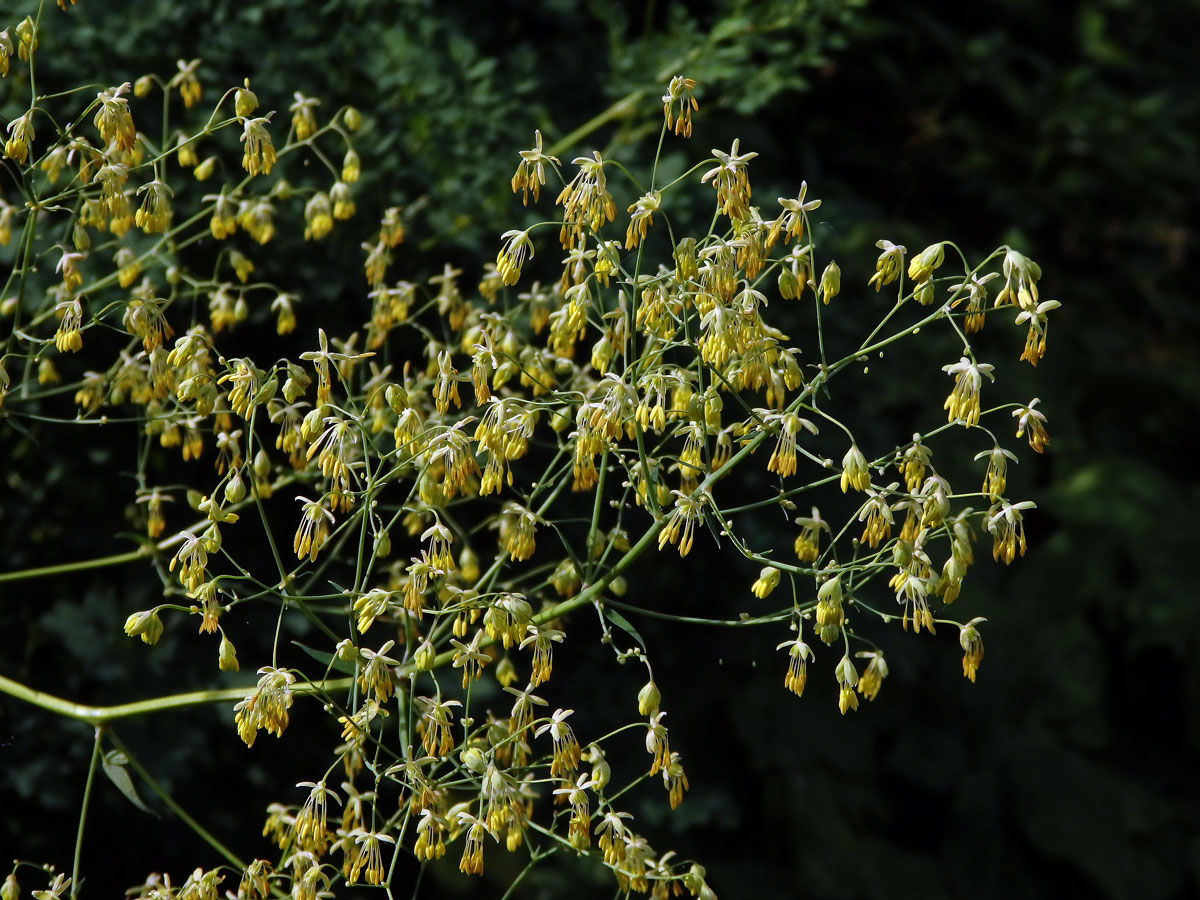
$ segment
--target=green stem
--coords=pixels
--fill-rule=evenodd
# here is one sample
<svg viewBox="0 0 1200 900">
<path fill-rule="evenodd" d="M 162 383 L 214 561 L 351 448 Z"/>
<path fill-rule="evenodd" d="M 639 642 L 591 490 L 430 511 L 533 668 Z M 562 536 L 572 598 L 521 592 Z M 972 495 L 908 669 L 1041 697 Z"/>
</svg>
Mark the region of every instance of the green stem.
<svg viewBox="0 0 1200 900">
<path fill-rule="evenodd" d="M 109 732 L 109 740 L 126 756 L 129 765 L 168 809 L 220 855 L 239 870 L 244 870 L 247 866 L 240 858 L 226 847 L 183 809 L 157 781 L 143 768 L 136 758 L 114 733 Z"/>
<path fill-rule="evenodd" d="M 0 675 L 0 692 L 62 716 L 94 725 L 101 726 L 117 720 L 157 712 L 205 704 L 238 701 L 243 699 L 254 689 L 253 685 L 235 688 L 198 691 L 165 696 L 108 707 L 94 707 L 76 703 L 39 691 Z M 299 684 L 293 688 L 293 693 L 304 694 L 339 690 L 350 686 L 354 679 L 347 677 L 320 682 Z"/>
<path fill-rule="evenodd" d="M 636 109 L 637 104 L 646 93 L 645 89 L 637 89 L 628 94 L 554 143 L 547 151 L 549 155 L 557 155 L 568 150 L 581 140 L 611 121 L 631 115 Z"/>
<path fill-rule="evenodd" d="M 151 552 L 149 548 L 144 547 L 137 550 L 95 559 L 78 561 L 16 571 L 0 573 L 0 583 L 24 580 L 124 564 L 149 556 Z"/>
<path fill-rule="evenodd" d="M 85 784 L 73 858 L 70 894 L 71 900 L 76 900 L 80 883 L 79 876 L 83 841 L 87 816 L 96 769 L 101 755 L 101 748 L 102 726 L 95 729 L 93 750 Z"/>
</svg>

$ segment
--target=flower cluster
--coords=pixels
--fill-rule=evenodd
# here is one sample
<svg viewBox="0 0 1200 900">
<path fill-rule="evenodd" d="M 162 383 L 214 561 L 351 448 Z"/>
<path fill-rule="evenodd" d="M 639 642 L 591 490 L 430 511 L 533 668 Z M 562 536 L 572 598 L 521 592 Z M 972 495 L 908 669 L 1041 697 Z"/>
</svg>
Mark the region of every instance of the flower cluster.
<svg viewBox="0 0 1200 900">
<path fill-rule="evenodd" d="M 805 183 L 766 212 L 753 204 L 750 173 L 756 152 L 714 150 L 687 178 L 639 185 L 599 152 L 576 156 L 568 173 L 536 132 L 510 183 L 525 205 L 558 177 L 554 219 L 501 233 L 499 253 L 474 282 L 451 264 L 431 276 L 403 255 L 405 210 L 389 208 L 365 239 L 355 305 L 362 326 L 343 336 L 307 320 L 302 287 L 272 283 L 278 267 L 264 249 L 284 228 L 317 242 L 352 219 L 362 161 L 349 141 L 359 114 L 345 109 L 325 119 L 318 100 L 296 92 L 285 123 L 245 83 L 160 145 L 136 127 L 140 101 L 159 84 L 191 109 L 207 96 L 202 61 L 180 61 L 172 78 L 103 89 L 61 135 L 35 135 L 33 108 L 9 122 L 4 153 L 29 186 L 64 177 L 75 194 L 36 221 L 14 205 L 0 205 L 0 244 L 28 225 L 22 272 L 53 246 L 58 268 L 30 289 L 0 361 L 25 360 L 45 383 L 68 376 L 81 419 L 128 418 L 138 422 L 136 509 L 144 519 L 147 555 L 164 564 L 162 605 L 127 616 L 125 633 L 154 645 L 180 616 L 197 616 L 223 671 L 237 672 L 256 605 L 273 604 L 270 659 L 233 707 L 233 727 L 249 747 L 261 731 L 282 737 L 298 697 L 296 715 L 328 715 L 342 741 L 302 802 L 269 808 L 265 830 L 280 858 L 246 865 L 237 896 L 327 897 L 337 884 L 387 885 L 394 852 L 434 861 L 461 842 L 460 872 L 479 876 L 495 850 L 521 852 L 531 827 L 610 868 L 621 892 L 714 897 L 702 867 L 653 850 L 617 803 L 608 755 L 630 752 L 675 809 L 690 788 L 680 749 L 696 736 L 668 732 L 662 694 L 652 677 L 626 706 L 646 750 L 626 748 L 621 729 L 600 738 L 589 709 L 550 707 L 534 690 L 569 688 L 570 612 L 587 604 L 599 614 L 603 646 L 649 666 L 654 647 L 626 647 L 631 617 L 649 604 L 632 572 L 640 560 L 724 549 L 755 566 L 750 590 L 762 614 L 734 624 L 791 628 L 783 687 L 800 697 L 818 665 L 842 714 L 879 697 L 889 667 L 868 626 L 959 627 L 963 674 L 974 682 L 984 655 L 978 617 L 961 624 L 946 611 L 961 595 L 977 531 L 993 536 L 993 558 L 1008 564 L 1027 551 L 1023 516 L 1034 504 L 1009 498 L 1011 452 L 987 426 L 999 411 L 1039 453 L 1050 442 L 1038 403 L 984 405 L 983 381 L 1002 383 L 1001 369 L 978 360 L 988 281 L 1004 279 L 993 308 L 1014 305 L 1028 363 L 1042 359 L 1053 301 L 1038 301 L 1039 267 L 1009 247 L 951 276 L 958 248 L 943 240 L 914 255 L 885 239 L 873 274 L 852 275 L 818 254 L 808 216 L 820 206 Z M 841 375 L 870 355 L 936 329 L 955 345 L 946 420 L 892 448 L 856 433 Z M 896 283 L 895 308 L 852 346 L 838 347 L 821 323 L 843 303 L 865 304 Z M 697 82 L 678 75 L 663 94 L 662 140 L 691 136 Z M 302 670 L 280 665 L 284 617 L 302 616 L 325 646 L 307 649 L 322 665 Z M 674 198 L 689 189 L 712 203 L 711 228 L 691 235 L 666 227 Z M 790 510 L 809 491 L 828 507 L 797 519 L 778 553 L 755 513 Z M 984 465 L 980 490 L 955 490 L 938 467 L 942 454 L 963 456 L 958 440 Z M 164 450 L 204 473 L 190 492 L 165 475 Z M 216 898 L 214 878 L 200 869 L 178 896 Z M 199 242 L 212 247 L 211 268 L 200 273 L 178 249 Z M 558 226 L 561 269 L 537 237 L 541 225 Z M 268 333 L 293 334 L 302 352 L 277 354 Z M 195 184 L 221 172 L 233 174 L 197 201 Z M 685 622 L 712 610 L 653 611 Z M 36 36 L 21 36 L 21 60 L 36 50 Z M 111 330 L 125 342 L 116 352 L 98 336 Z M 336 793 L 325 782 L 339 766 L 345 778 Z M 900 609 L 877 614 L 874 593 Z"/>
</svg>

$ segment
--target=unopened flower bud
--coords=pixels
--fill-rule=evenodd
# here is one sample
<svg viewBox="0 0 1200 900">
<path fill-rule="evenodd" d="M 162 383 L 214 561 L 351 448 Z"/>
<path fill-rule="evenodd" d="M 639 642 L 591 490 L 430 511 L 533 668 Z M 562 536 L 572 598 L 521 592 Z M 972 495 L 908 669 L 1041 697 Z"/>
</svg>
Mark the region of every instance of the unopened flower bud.
<svg viewBox="0 0 1200 900">
<path fill-rule="evenodd" d="M 482 774 L 487 768 L 487 761 L 485 756 L 482 751 L 475 747 L 468 747 L 462 751 L 459 758 L 463 765 L 469 770 L 478 774 Z"/>
<path fill-rule="evenodd" d="M 515 666 L 507 655 L 500 660 L 495 669 L 495 676 L 498 682 L 504 687 L 508 687 L 518 679 L 518 675 Z"/>
<path fill-rule="evenodd" d="M 640 714 L 644 716 L 655 716 L 659 711 L 659 705 L 661 697 L 659 690 L 653 680 L 649 680 L 641 689 L 638 694 L 638 709 Z"/>
<path fill-rule="evenodd" d="M 163 624 L 156 610 L 136 612 L 128 617 L 124 626 L 125 633 L 131 637 L 140 637 L 145 644 L 152 645 L 157 643 L 163 632 Z"/>
<path fill-rule="evenodd" d="M 227 503 L 234 504 L 239 502 L 246 497 L 246 487 L 239 470 L 233 470 L 231 477 L 226 483 L 224 491 L 224 496 Z"/>
<path fill-rule="evenodd" d="M 414 653 L 414 662 L 418 669 L 423 671 L 427 671 L 432 668 L 436 653 L 432 644 L 427 638 L 417 649 Z"/>
<path fill-rule="evenodd" d="M 394 413 L 398 414 L 409 408 L 409 401 L 408 394 L 405 388 L 399 385 L 392 384 L 387 387 L 385 397 L 390 407 Z"/>
<path fill-rule="evenodd" d="M 197 181 L 204 181 L 211 176 L 214 170 L 216 162 L 216 157 L 210 156 L 203 160 L 194 168 L 193 173 Z"/>
<path fill-rule="evenodd" d="M 381 559 L 385 558 L 390 555 L 391 549 L 391 541 L 389 531 L 385 531 L 376 536 L 374 543 L 374 554 L 376 558 Z"/>
<path fill-rule="evenodd" d="M 260 448 L 256 453 L 252 464 L 254 473 L 258 479 L 263 480 L 267 479 L 271 473 L 271 463 L 270 458 L 266 451 Z"/>
<path fill-rule="evenodd" d="M 250 116 L 258 106 L 258 100 L 256 96 L 249 88 L 249 78 L 244 80 L 244 87 L 237 90 L 235 97 L 235 112 L 238 117 L 244 118 Z"/>
<path fill-rule="evenodd" d="M 240 667 L 236 655 L 236 651 L 234 645 L 222 632 L 218 657 L 219 669 L 222 671 L 238 671 Z"/>
<path fill-rule="evenodd" d="M 836 262 L 831 261 L 825 269 L 820 279 L 819 291 L 824 304 L 828 305 L 831 299 L 840 292 L 841 272 Z"/>
<path fill-rule="evenodd" d="M 469 583 L 478 580 L 480 573 L 479 560 L 469 546 L 465 546 L 459 556 L 457 561 L 460 575 L 464 581 Z"/>
</svg>

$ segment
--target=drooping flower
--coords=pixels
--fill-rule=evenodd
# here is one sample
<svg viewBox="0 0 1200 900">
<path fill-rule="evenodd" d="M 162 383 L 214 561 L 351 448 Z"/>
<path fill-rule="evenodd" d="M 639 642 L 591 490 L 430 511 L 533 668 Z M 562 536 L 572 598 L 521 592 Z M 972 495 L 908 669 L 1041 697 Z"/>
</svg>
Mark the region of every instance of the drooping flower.
<svg viewBox="0 0 1200 900">
<path fill-rule="evenodd" d="M 948 421 L 952 423 L 956 421 L 967 426 L 977 425 L 980 417 L 980 399 L 979 394 L 984 376 L 994 382 L 993 366 L 985 363 L 976 363 L 963 356 L 958 363 L 943 366 L 943 371 L 956 377 L 955 386 L 943 405 L 948 413 Z"/>
</svg>

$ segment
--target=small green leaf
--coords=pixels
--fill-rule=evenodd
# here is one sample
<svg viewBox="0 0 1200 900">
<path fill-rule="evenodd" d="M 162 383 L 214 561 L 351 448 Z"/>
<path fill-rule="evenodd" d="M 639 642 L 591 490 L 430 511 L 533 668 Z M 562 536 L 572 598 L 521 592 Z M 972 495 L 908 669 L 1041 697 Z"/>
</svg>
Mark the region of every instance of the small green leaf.
<svg viewBox="0 0 1200 900">
<path fill-rule="evenodd" d="M 354 666 L 342 660 L 335 658 L 334 654 L 312 648 L 293 639 L 292 644 L 300 649 L 317 661 L 343 674 L 354 675 L 356 671 Z"/>
<path fill-rule="evenodd" d="M 646 648 L 645 642 L 637 630 L 622 614 L 605 605 L 604 610 L 604 614 L 608 620 L 631 636 L 644 651 Z"/>
<path fill-rule="evenodd" d="M 156 818 L 160 817 L 158 813 L 146 806 L 139 796 L 126 769 L 128 759 L 124 753 L 114 750 L 105 754 L 101 761 L 104 772 L 109 779 L 134 806 Z"/>
</svg>

